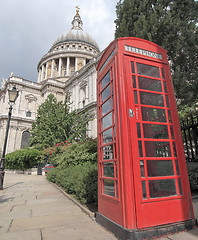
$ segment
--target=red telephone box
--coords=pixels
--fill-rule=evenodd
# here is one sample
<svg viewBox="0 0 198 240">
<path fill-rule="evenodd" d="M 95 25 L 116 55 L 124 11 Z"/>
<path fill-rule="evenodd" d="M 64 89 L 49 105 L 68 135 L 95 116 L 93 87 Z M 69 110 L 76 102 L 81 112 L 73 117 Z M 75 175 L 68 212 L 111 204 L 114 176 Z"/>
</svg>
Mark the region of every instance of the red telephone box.
<svg viewBox="0 0 198 240">
<path fill-rule="evenodd" d="M 98 211 L 95 218 L 98 222 L 113 232 L 121 239 L 149 239 L 192 228 L 196 223 L 194 217 L 187 171 L 174 93 L 166 51 L 154 43 L 139 38 L 127 37 L 114 40 L 107 48 L 102 56 L 97 69 L 98 77 L 97 81 L 98 115 Z"/>
</svg>

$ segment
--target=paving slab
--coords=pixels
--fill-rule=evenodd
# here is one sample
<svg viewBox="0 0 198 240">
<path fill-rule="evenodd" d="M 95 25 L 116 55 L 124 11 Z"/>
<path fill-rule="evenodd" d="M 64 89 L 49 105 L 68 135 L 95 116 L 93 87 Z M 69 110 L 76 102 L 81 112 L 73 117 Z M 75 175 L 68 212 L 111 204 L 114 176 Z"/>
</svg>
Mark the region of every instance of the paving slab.
<svg viewBox="0 0 198 240">
<path fill-rule="evenodd" d="M 61 226 L 48 228 L 44 228 L 42 231 L 43 240 L 54 240 L 53 237 L 56 236 L 56 240 L 70 239 L 75 240 L 104 240 L 102 239 L 109 240 L 115 240 L 115 238 L 112 234 L 108 233 L 102 229 L 102 227 L 98 225 L 95 225 L 95 222 L 91 221 L 91 219 L 90 218 L 89 222 L 84 223 L 84 222 L 77 224 L 71 223 L 70 222 L 69 227 L 65 228 L 65 226 Z M 93 232 L 94 230 L 94 234 L 93 236 Z M 79 236 L 79 232 L 81 233 Z"/>
<path fill-rule="evenodd" d="M 183 232 L 168 236 L 164 238 L 160 238 L 160 240 L 198 240 L 198 228 L 194 228 L 196 229 L 193 229 L 187 232 Z"/>
<path fill-rule="evenodd" d="M 45 176 L 6 173 L 4 185 L 4 190 L 0 192 L 0 240 L 53 240 L 51 239 L 62 240 L 68 239 L 75 240 L 116 240 L 114 235 L 102 227 L 93 220 L 93 214 L 88 215 L 57 188 L 46 180 Z M 198 228 L 189 231 L 161 238 L 161 240 L 198 240 Z M 195 216 L 198 219 L 198 197 L 195 196 L 193 201 Z"/>
<path fill-rule="evenodd" d="M 7 173 L 5 179 L 4 186 L 4 190 L 0 192 L 0 239 L 3 240 L 24 240 L 43 240 L 54 239 L 61 240 L 69 239 L 73 240 L 78 239 L 89 240 L 93 239 L 100 240 L 113 240 L 117 239 L 112 234 L 100 226 L 87 215 L 75 204 L 69 199 L 58 189 L 47 181 L 45 176 L 29 175 L 15 174 Z"/>
<path fill-rule="evenodd" d="M 33 230 L 18 232 L 11 232 L 0 235 L 0 239 L 3 240 L 42 240 L 42 234 L 40 229 L 35 229 L 37 230 Z"/>
</svg>

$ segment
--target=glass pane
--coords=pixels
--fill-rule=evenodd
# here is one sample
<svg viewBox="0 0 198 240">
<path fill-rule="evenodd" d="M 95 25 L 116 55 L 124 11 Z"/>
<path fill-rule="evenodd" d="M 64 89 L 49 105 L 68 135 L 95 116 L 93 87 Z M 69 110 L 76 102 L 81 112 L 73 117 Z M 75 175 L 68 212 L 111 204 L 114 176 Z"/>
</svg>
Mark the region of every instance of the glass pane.
<svg viewBox="0 0 198 240">
<path fill-rule="evenodd" d="M 146 92 L 140 92 L 140 100 L 141 104 L 148 105 L 159 106 L 164 107 L 164 104 L 163 95 L 159 94 L 152 93 Z"/>
<path fill-rule="evenodd" d="M 102 90 L 110 81 L 110 71 L 109 71 L 102 80 L 101 82 Z"/>
<path fill-rule="evenodd" d="M 168 96 L 166 94 L 166 102 L 168 109 L 170 107 L 169 102 Z"/>
<path fill-rule="evenodd" d="M 146 189 L 146 185 L 145 181 L 142 181 L 142 193 L 143 199 L 147 199 Z"/>
<path fill-rule="evenodd" d="M 150 124 L 143 124 L 143 128 L 144 136 L 145 138 L 162 139 L 167 139 L 169 138 L 168 133 L 168 129 L 166 125 L 162 125 Z"/>
<path fill-rule="evenodd" d="M 137 91 L 134 91 L 134 98 L 135 104 L 138 104 Z"/>
<path fill-rule="evenodd" d="M 140 161 L 140 167 L 141 173 L 141 177 L 145 177 L 144 163 L 144 161 Z"/>
<path fill-rule="evenodd" d="M 145 146 L 146 156 L 149 157 L 171 157 L 170 143 L 168 142 L 163 142 L 149 141 L 145 141 Z"/>
<path fill-rule="evenodd" d="M 135 72 L 134 62 L 131 62 L 131 65 L 132 73 L 136 73 Z"/>
<path fill-rule="evenodd" d="M 115 181 L 116 187 L 116 198 L 118 198 L 118 183 L 119 182 Z"/>
<path fill-rule="evenodd" d="M 180 171 L 178 163 L 178 160 L 175 160 L 176 167 L 177 175 L 180 175 Z"/>
<path fill-rule="evenodd" d="M 147 65 L 139 63 L 137 63 L 137 68 L 138 74 L 152 77 L 159 78 L 160 78 L 160 75 L 159 68 L 154 66 Z"/>
<path fill-rule="evenodd" d="M 173 142 L 173 146 L 174 156 L 177 157 L 177 154 L 175 142 Z"/>
<path fill-rule="evenodd" d="M 142 112 L 142 120 L 145 121 L 163 122 L 166 122 L 166 117 L 165 110 L 163 109 L 150 108 L 146 107 L 143 107 L 141 108 Z"/>
<path fill-rule="evenodd" d="M 116 141 L 116 128 L 114 126 L 114 141 Z"/>
<path fill-rule="evenodd" d="M 105 144 L 109 143 L 113 141 L 113 133 L 112 128 L 108 129 L 107 131 L 103 132 L 103 144 Z"/>
<path fill-rule="evenodd" d="M 110 162 L 106 163 L 103 163 L 103 176 L 106 177 L 114 177 L 114 162 Z"/>
<path fill-rule="evenodd" d="M 175 180 L 173 179 L 165 179 L 163 180 L 149 180 L 149 189 L 150 197 L 153 198 L 163 197 L 174 196 L 177 194 L 176 191 Z"/>
<path fill-rule="evenodd" d="M 114 167 L 115 165 L 115 172 L 114 170 L 115 176 L 116 177 L 118 177 L 117 172 L 117 163 L 116 161 Z"/>
<path fill-rule="evenodd" d="M 112 159 L 114 158 L 113 153 L 113 144 L 103 147 L 103 160 L 107 160 Z"/>
<path fill-rule="evenodd" d="M 29 146 L 30 136 L 30 132 L 28 131 L 24 131 L 22 134 L 21 144 L 21 148 L 25 148 Z"/>
<path fill-rule="evenodd" d="M 164 90 L 166 94 L 167 92 L 166 82 L 164 80 L 163 84 L 164 82 Z"/>
<path fill-rule="evenodd" d="M 102 117 L 104 115 L 112 109 L 111 101 L 111 97 L 109 100 L 102 105 Z"/>
<path fill-rule="evenodd" d="M 112 124 L 112 112 L 110 113 L 103 118 L 102 121 L 103 126 L 103 130 L 111 126 Z"/>
<path fill-rule="evenodd" d="M 138 138 L 141 138 L 141 134 L 140 123 L 137 123 L 137 132 Z"/>
<path fill-rule="evenodd" d="M 112 196 L 114 197 L 115 195 L 115 189 L 114 182 L 113 180 L 105 179 L 103 181 L 103 193 L 107 195 Z"/>
<path fill-rule="evenodd" d="M 140 141 L 138 141 L 139 153 L 139 157 L 143 157 L 142 144 L 142 142 Z"/>
<path fill-rule="evenodd" d="M 171 134 L 172 139 L 176 138 L 174 136 L 173 126 L 171 124 L 170 128 Z"/>
<path fill-rule="evenodd" d="M 178 180 L 179 192 L 180 195 L 183 195 L 183 192 L 182 188 L 181 179 L 179 178 Z"/>
<path fill-rule="evenodd" d="M 165 79 L 164 69 L 162 68 L 161 67 L 162 74 L 162 78 Z"/>
<path fill-rule="evenodd" d="M 109 85 L 102 93 L 102 102 L 103 102 L 108 98 L 110 97 L 111 93 L 111 86 Z"/>
<path fill-rule="evenodd" d="M 151 91 L 155 91 L 162 92 L 161 81 L 159 80 L 151 79 L 142 77 L 138 77 L 139 84 L 139 88 L 142 89 L 150 90 Z"/>
<path fill-rule="evenodd" d="M 133 80 L 133 88 L 136 88 L 136 77 L 134 76 L 132 76 Z"/>
<path fill-rule="evenodd" d="M 168 110 L 168 112 L 169 122 L 172 123 L 172 120 L 170 110 Z"/>
<path fill-rule="evenodd" d="M 116 145 L 117 144 L 114 144 L 114 159 L 118 159 L 117 158 Z"/>
<path fill-rule="evenodd" d="M 173 165 L 172 160 L 148 160 L 147 163 L 147 167 L 148 175 L 149 177 L 166 176 L 173 176 L 174 174 Z"/>
</svg>

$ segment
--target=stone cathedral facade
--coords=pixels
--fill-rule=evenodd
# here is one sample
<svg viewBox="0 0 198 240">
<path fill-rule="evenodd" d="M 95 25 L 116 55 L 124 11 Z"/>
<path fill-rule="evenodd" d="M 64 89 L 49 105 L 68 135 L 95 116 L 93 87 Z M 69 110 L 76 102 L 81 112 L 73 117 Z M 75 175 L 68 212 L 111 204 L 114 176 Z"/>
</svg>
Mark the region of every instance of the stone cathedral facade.
<svg viewBox="0 0 198 240">
<path fill-rule="evenodd" d="M 97 116 L 96 83 L 97 75 L 96 68 L 101 55 L 98 45 L 94 39 L 87 33 L 83 29 L 83 23 L 79 14 L 79 10 L 78 7 L 72 22 L 72 28 L 67 32 L 59 36 L 53 44 L 49 51 L 42 57 L 37 66 L 38 72 L 38 78 L 37 82 L 30 81 L 13 75 L 13 72 L 8 79 L 2 79 L 2 84 L 0 92 L 0 155 L 2 152 L 6 129 L 9 108 L 8 89 L 12 89 L 15 84 L 18 91 L 19 89 L 19 95 L 13 108 L 7 146 L 7 153 L 26 147 L 29 142 L 30 131 L 32 126 L 32 122 L 36 119 L 37 110 L 40 104 L 44 102 L 49 94 L 53 93 L 56 97 L 58 101 L 63 101 L 67 92 L 69 95 L 71 106 L 71 111 L 75 109 L 82 110 L 86 110 L 93 118 L 93 120 L 89 122 L 88 127 L 87 136 L 94 138 L 97 136 Z"/>
</svg>

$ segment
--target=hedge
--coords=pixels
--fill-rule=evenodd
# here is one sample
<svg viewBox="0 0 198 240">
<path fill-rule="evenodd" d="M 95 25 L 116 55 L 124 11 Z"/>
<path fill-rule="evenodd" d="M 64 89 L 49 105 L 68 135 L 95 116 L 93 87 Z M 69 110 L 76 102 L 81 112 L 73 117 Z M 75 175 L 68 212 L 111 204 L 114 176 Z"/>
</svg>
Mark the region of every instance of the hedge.
<svg viewBox="0 0 198 240">
<path fill-rule="evenodd" d="M 6 169 L 15 170 L 25 170 L 33 167 L 37 167 L 38 163 L 42 162 L 41 161 L 41 151 L 35 149 L 27 148 L 26 149 L 18 150 L 8 154 L 6 154 L 5 159 L 5 167 Z"/>
<path fill-rule="evenodd" d="M 53 157 L 54 156 L 49 157 L 51 158 L 50 163 L 51 163 L 56 166 L 61 166 L 59 167 L 65 168 L 71 165 L 77 165 L 82 164 L 88 162 L 92 162 L 93 164 L 97 162 L 97 139 L 88 139 L 87 141 L 80 143 L 73 143 L 65 147 L 65 151 Z"/>
<path fill-rule="evenodd" d="M 52 182 L 55 183 L 66 191 L 67 193 L 74 194 L 76 198 L 85 204 L 97 204 L 97 191 L 98 185 L 97 181 L 98 175 L 97 170 L 97 166 L 96 162 L 95 164 L 88 162 L 83 164 L 77 165 L 73 165 L 69 166 L 66 168 L 61 168 L 57 167 L 50 171 L 47 175 L 47 179 Z"/>
<path fill-rule="evenodd" d="M 188 174 L 189 178 L 190 186 L 192 192 L 198 192 L 198 167 L 193 169 L 188 170 Z"/>
</svg>

